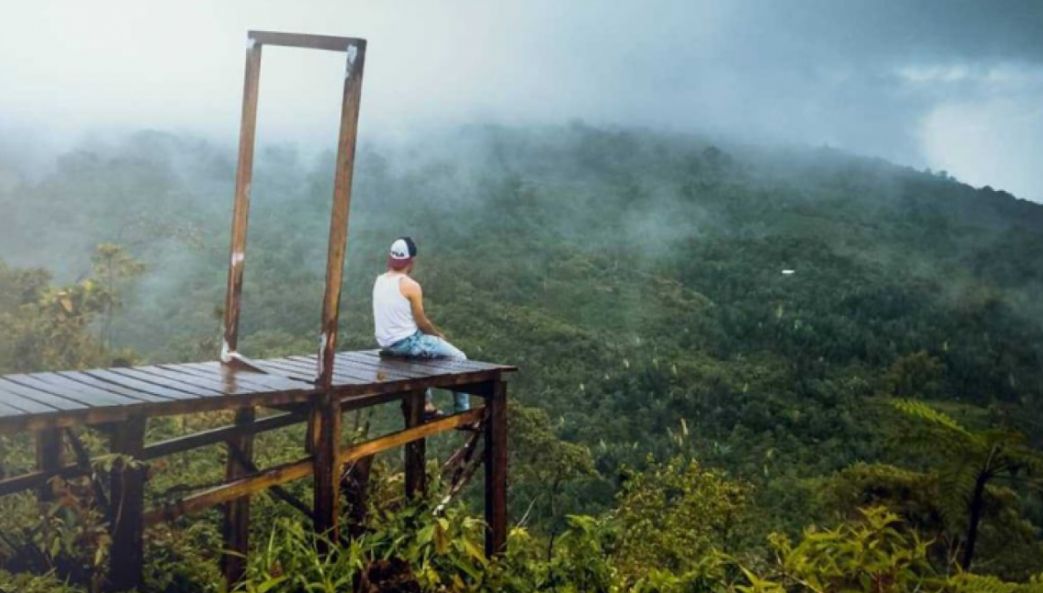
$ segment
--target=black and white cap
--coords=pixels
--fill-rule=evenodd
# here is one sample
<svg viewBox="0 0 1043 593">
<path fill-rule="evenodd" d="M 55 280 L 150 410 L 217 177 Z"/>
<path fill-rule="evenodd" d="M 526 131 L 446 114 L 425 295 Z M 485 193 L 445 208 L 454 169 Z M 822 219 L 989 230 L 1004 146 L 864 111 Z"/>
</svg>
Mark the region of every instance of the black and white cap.
<svg viewBox="0 0 1043 593">
<path fill-rule="evenodd" d="M 417 254 L 417 247 L 414 241 L 408 235 L 397 239 L 390 245 L 388 260 L 388 266 L 394 269 L 402 269 L 408 266 Z"/>
</svg>

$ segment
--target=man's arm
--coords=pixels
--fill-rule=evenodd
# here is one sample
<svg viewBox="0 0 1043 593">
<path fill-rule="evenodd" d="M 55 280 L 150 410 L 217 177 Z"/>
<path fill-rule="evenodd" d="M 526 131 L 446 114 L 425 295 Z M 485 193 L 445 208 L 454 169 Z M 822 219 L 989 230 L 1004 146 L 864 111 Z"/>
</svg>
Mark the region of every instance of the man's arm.
<svg viewBox="0 0 1043 593">
<path fill-rule="evenodd" d="M 417 326 L 423 333 L 443 338 L 444 336 L 427 317 L 424 310 L 423 303 L 422 289 L 418 283 L 410 278 L 406 277 L 400 281 L 400 288 L 401 294 L 409 300 L 413 316 Z"/>
</svg>

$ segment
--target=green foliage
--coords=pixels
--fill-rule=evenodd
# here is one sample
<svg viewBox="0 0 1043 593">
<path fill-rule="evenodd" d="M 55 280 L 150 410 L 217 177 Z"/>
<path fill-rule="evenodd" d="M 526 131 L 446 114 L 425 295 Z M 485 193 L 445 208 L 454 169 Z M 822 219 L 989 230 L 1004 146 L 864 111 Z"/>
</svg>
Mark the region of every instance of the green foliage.
<svg viewBox="0 0 1043 593">
<path fill-rule="evenodd" d="M 746 486 L 726 479 L 722 472 L 703 468 L 695 461 L 676 457 L 663 464 L 650 463 L 649 469 L 632 475 L 624 482 L 613 517 L 618 536 L 614 552 L 614 564 L 624 579 L 634 581 L 652 568 L 675 573 L 685 573 L 698 567 L 704 558 L 715 549 L 729 550 L 743 518 L 748 496 Z"/>
<path fill-rule="evenodd" d="M 85 589 L 70 585 L 52 574 L 38 575 L 25 573 L 17 574 L 12 574 L 6 571 L 0 570 L 0 593 L 86 593 Z"/>
<path fill-rule="evenodd" d="M 997 488 L 996 482 L 1026 478 L 1020 482 L 1034 492 L 1043 492 L 1043 454 L 1030 446 L 1026 437 L 1019 432 L 1000 428 L 977 431 L 967 429 L 951 416 L 922 402 L 910 400 L 895 400 L 892 405 L 911 421 L 905 425 L 901 440 L 902 446 L 909 447 L 937 465 L 934 470 L 938 479 L 937 508 L 950 530 L 960 534 L 956 542 L 962 550 L 961 566 L 967 571 L 971 566 L 978 542 L 981 523 L 991 514 L 997 517 L 996 506 L 1016 504 L 1017 496 L 1012 490 Z"/>
<path fill-rule="evenodd" d="M 775 579 L 786 591 L 816 593 L 843 591 L 871 593 L 899 593 L 931 590 L 931 567 L 927 559 L 927 545 L 914 533 L 910 534 L 901 530 L 898 517 L 884 509 L 871 507 L 864 510 L 862 521 L 844 525 L 832 530 L 807 529 L 800 542 L 794 545 L 784 536 L 773 536 L 772 543 L 778 557 L 778 569 L 780 573 Z"/>
</svg>

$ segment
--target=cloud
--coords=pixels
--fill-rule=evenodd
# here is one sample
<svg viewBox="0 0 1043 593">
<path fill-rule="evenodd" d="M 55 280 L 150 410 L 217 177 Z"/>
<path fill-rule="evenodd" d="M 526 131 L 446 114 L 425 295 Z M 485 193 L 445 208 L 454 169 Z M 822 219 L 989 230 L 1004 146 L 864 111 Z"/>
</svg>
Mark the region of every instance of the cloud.
<svg viewBox="0 0 1043 593">
<path fill-rule="evenodd" d="M 963 0 L 801 0 L 793 2 L 670 0 L 615 2 L 533 0 L 489 3 L 476 0 L 380 3 L 339 0 L 288 1 L 116 0 L 94 3 L 40 0 L 7 8 L 0 32 L 0 131 L 15 125 L 45 130 L 57 138 L 73 138 L 88 131 L 163 128 L 202 134 L 234 145 L 238 119 L 245 31 L 253 28 L 364 36 L 370 41 L 364 94 L 362 134 L 403 135 L 428 126 L 491 120 L 509 124 L 558 123 L 578 118 L 597 124 L 631 125 L 728 135 L 748 141 L 825 144 L 921 167 L 943 168 L 974 183 L 987 183 L 1039 199 L 1043 196 L 1043 179 L 1032 180 L 1028 171 L 1043 169 L 1043 152 L 1029 140 L 993 145 L 1009 158 L 997 160 L 949 140 L 968 137 L 968 129 L 984 125 L 993 137 L 1021 136 L 1012 126 L 1032 125 L 1042 94 L 1035 78 L 1043 62 L 1043 4 L 1035 0 L 1008 0 L 992 3 Z M 259 140 L 287 139 L 324 149 L 334 143 L 342 57 L 273 47 L 264 54 Z"/>
</svg>

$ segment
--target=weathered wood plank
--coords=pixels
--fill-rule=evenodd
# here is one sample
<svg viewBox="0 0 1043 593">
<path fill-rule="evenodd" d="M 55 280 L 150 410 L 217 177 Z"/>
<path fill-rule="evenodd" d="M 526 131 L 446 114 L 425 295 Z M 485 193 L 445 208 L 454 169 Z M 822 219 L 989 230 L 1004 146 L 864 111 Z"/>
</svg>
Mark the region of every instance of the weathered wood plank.
<svg viewBox="0 0 1043 593">
<path fill-rule="evenodd" d="M 97 389 L 92 390 L 87 387 L 72 389 L 59 388 L 40 379 L 37 374 L 15 374 L 3 376 L 9 381 L 56 396 L 77 401 L 87 407 L 133 405 L 141 402 Z"/>
<path fill-rule="evenodd" d="M 213 390 L 225 395 L 239 395 L 257 393 L 258 389 L 239 381 L 234 377 L 229 377 L 227 381 L 219 378 L 204 377 L 189 373 L 175 371 L 157 366 L 147 366 L 136 369 L 152 375 L 188 385 L 193 385 Z"/>
<path fill-rule="evenodd" d="M 148 381 L 124 374 L 112 372 L 116 369 L 92 369 L 79 373 L 88 377 L 123 388 L 167 398 L 174 400 L 195 399 L 202 396 L 184 389 L 178 389 Z"/>
<path fill-rule="evenodd" d="M 346 364 L 338 357 L 335 362 L 333 373 L 336 379 L 342 384 L 361 384 L 385 382 L 399 379 L 408 378 L 399 374 L 393 374 L 376 372 L 371 366 Z M 295 356 L 284 359 L 303 367 L 316 367 L 316 356 Z"/>
<path fill-rule="evenodd" d="M 124 402 L 117 405 L 131 405 L 135 403 L 155 401 L 165 401 L 161 398 L 157 398 L 149 394 L 142 394 L 128 391 L 122 393 L 115 390 L 79 381 L 75 381 L 58 373 L 40 373 L 31 375 L 43 383 L 53 386 L 58 392 L 84 394 L 86 398 L 90 394 L 111 394 L 119 397 Z"/>
<path fill-rule="evenodd" d="M 314 385 L 314 372 L 305 373 L 293 367 L 289 367 L 279 364 L 279 362 L 274 360 L 261 360 L 254 363 L 271 374 L 276 374 L 292 380 L 305 382 Z"/>
<path fill-rule="evenodd" d="M 345 353 L 346 358 L 378 364 L 384 367 L 409 370 L 420 373 L 426 376 L 503 370 L 502 368 L 492 365 L 486 365 L 467 360 L 458 361 L 442 358 L 429 358 L 384 357 L 379 355 L 377 351 L 360 351 L 356 352 Z"/>
<path fill-rule="evenodd" d="M 0 417 L 12 417 L 23 416 L 29 413 L 33 413 L 26 410 L 17 408 L 13 406 L 10 400 L 6 399 L 4 395 L 0 395 Z"/>
<path fill-rule="evenodd" d="M 83 404 L 42 392 L 0 379 L 0 402 L 18 414 L 25 414 L 48 413 L 61 410 L 78 409 L 84 409 Z"/>
<path fill-rule="evenodd" d="M 98 378 L 83 372 L 71 371 L 63 371 L 55 373 L 69 380 L 85 384 L 121 395 L 141 399 L 145 401 L 156 402 L 168 401 L 176 398 L 165 395 L 156 394 L 138 389 L 133 389 L 102 380 Z"/>
<path fill-rule="evenodd" d="M 367 367 L 355 367 L 336 363 L 333 372 L 333 386 L 338 387 L 349 385 L 364 385 L 380 383 L 397 379 L 379 374 Z M 280 359 L 279 363 L 287 367 L 295 368 L 303 372 L 307 369 L 316 369 L 316 356 L 296 356 Z"/>
<path fill-rule="evenodd" d="M 311 456 L 297 461 L 282 464 L 239 479 L 235 481 L 206 489 L 191 495 L 163 505 L 144 514 L 144 520 L 147 525 L 172 520 L 184 515 L 191 514 L 246 495 L 262 491 L 273 485 L 282 484 L 304 478 L 311 474 L 313 462 Z"/>
<path fill-rule="evenodd" d="M 254 40 L 259 44 L 273 45 L 334 51 L 346 51 L 350 46 L 360 43 L 364 43 L 364 40 L 353 38 L 306 34 L 260 31 L 248 31 L 249 38 Z"/>
<path fill-rule="evenodd" d="M 177 380 L 147 372 L 140 368 L 118 368 L 110 370 L 113 374 L 120 375 L 147 383 L 175 390 L 201 398 L 212 397 L 218 395 L 226 395 L 221 391 L 214 388 L 200 386 L 186 382 Z"/>
<path fill-rule="evenodd" d="M 337 355 L 337 364 L 355 368 L 360 367 L 398 379 L 408 379 L 425 378 L 433 376 L 429 369 L 416 366 L 404 361 L 392 361 L 388 363 L 373 357 L 356 356 L 351 353 L 342 352 Z"/>
<path fill-rule="evenodd" d="M 214 360 L 213 362 L 190 363 L 175 365 L 179 369 L 198 371 L 213 374 L 217 374 L 222 377 L 228 374 L 234 374 L 240 379 L 264 389 L 274 391 L 287 391 L 295 389 L 315 389 L 310 383 L 289 379 L 282 375 L 261 373 L 247 370 L 235 370 Z"/>
<path fill-rule="evenodd" d="M 28 400 L 34 401 L 46 408 L 51 408 L 64 411 L 84 409 L 90 407 L 83 402 L 63 395 L 57 395 L 31 387 L 9 380 L 7 375 L 0 379 L 0 391 L 9 394 L 14 394 Z M 12 405 L 19 407 L 15 400 L 11 399 Z"/>
<path fill-rule="evenodd" d="M 370 349 L 366 350 L 352 351 L 351 353 L 369 357 L 374 357 L 381 360 L 392 361 L 400 360 L 405 361 L 412 361 L 424 363 L 429 362 L 447 362 L 456 367 L 465 368 L 471 371 L 500 370 L 516 370 L 516 367 L 494 363 L 470 359 L 462 360 L 454 360 L 443 358 L 434 358 L 428 359 L 404 357 L 394 355 L 390 355 L 381 350 Z"/>
</svg>

